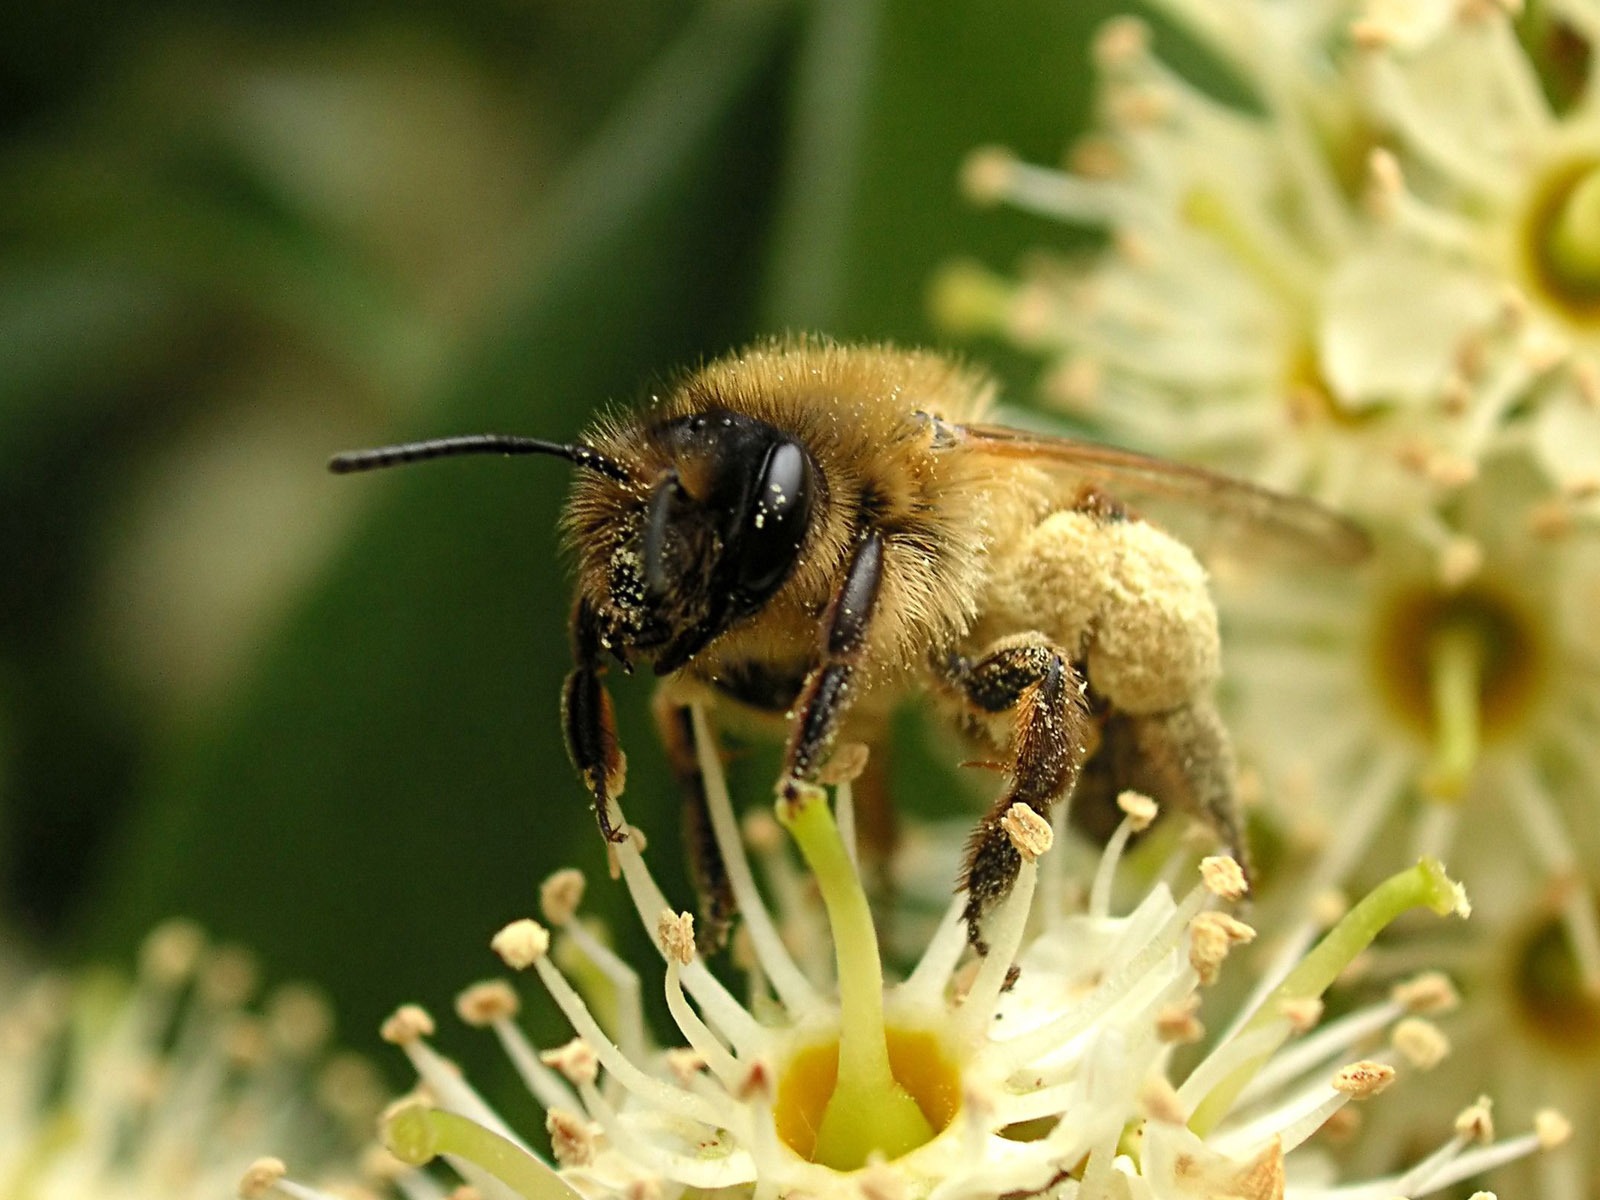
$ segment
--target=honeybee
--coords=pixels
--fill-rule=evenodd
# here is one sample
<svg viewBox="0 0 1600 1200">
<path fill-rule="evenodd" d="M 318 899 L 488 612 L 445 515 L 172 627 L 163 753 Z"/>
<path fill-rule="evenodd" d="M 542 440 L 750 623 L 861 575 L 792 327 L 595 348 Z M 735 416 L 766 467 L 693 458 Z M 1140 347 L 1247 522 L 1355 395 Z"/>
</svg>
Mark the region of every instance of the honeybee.
<svg viewBox="0 0 1600 1200">
<path fill-rule="evenodd" d="M 337 455 L 329 466 L 341 473 L 470 453 L 558 455 L 578 468 L 563 521 L 577 571 L 570 637 L 574 661 L 561 697 L 565 741 L 608 841 L 626 838 L 613 806 L 625 769 L 604 677 L 608 658 L 627 669 L 646 662 L 663 681 L 655 707 L 659 730 L 683 789 L 690 855 L 711 941 L 726 931 L 733 904 L 709 828 L 689 705 L 766 726 L 786 738 L 780 791 L 819 779 L 840 744 L 880 744 L 891 709 L 910 692 L 928 692 L 956 727 L 997 756 L 1008 781 L 971 836 L 960 878 L 970 941 L 982 951 L 982 918 L 1007 893 L 1021 864 L 999 820 L 1018 801 L 1044 816 L 1077 785 L 1109 794 L 1130 786 L 1203 817 L 1230 851 L 1244 855 L 1229 741 L 1211 700 L 1220 671 L 1217 618 L 1202 568 L 1184 544 L 1126 510 L 1117 494 L 1154 491 L 1274 529 L 1336 560 L 1355 561 L 1368 551 L 1362 532 L 1317 505 L 1194 468 L 1090 443 L 982 423 L 996 391 L 987 377 L 934 353 L 791 339 L 765 342 L 689 373 L 647 407 L 600 420 L 579 443 L 495 435 L 453 438 Z"/>
</svg>

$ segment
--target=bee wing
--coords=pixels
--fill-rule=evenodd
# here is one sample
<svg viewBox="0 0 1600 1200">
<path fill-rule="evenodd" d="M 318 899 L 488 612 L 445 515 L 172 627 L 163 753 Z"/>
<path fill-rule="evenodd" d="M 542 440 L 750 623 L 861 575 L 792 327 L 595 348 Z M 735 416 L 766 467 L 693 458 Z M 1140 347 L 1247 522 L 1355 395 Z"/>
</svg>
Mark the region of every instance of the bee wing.
<svg viewBox="0 0 1600 1200">
<path fill-rule="evenodd" d="M 1318 503 L 1197 467 L 1085 440 L 994 425 L 957 425 L 958 437 L 971 451 L 1003 458 L 1023 459 L 1082 484 L 1101 486 L 1119 500 L 1134 494 L 1172 501 L 1188 515 L 1202 515 L 1242 527 L 1246 533 L 1260 534 L 1338 565 L 1361 563 L 1371 552 L 1371 539 L 1358 525 Z"/>
</svg>

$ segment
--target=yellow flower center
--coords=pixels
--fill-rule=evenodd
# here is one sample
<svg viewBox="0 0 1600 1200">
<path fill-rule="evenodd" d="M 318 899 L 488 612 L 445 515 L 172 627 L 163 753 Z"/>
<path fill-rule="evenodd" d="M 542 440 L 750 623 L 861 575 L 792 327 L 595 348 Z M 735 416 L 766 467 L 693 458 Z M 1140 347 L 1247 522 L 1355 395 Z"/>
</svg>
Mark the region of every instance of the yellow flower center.
<svg viewBox="0 0 1600 1200">
<path fill-rule="evenodd" d="M 1600 328 L 1600 154 L 1591 153 L 1563 161 L 1544 174 L 1533 190 L 1521 227 L 1520 238 L 1525 270 L 1537 294 L 1574 324 Z"/>
<path fill-rule="evenodd" d="M 1512 983 L 1515 1007 L 1528 1033 L 1562 1055 L 1592 1055 L 1600 1051 L 1600 996 L 1586 987 L 1564 924 L 1559 915 L 1552 915 L 1534 925 L 1518 945 L 1514 960 Z"/>
<path fill-rule="evenodd" d="M 801 1157 L 846 1171 L 864 1164 L 826 1160 L 826 1145 L 819 1154 L 818 1140 L 824 1116 L 838 1089 L 839 1041 L 834 1039 L 802 1048 L 788 1060 L 779 1078 L 774 1116 L 779 1138 Z M 949 1126 L 960 1107 L 960 1073 L 936 1034 L 930 1031 L 890 1028 L 886 1029 L 887 1054 L 893 1079 L 915 1103 L 935 1136 Z"/>
<path fill-rule="evenodd" d="M 1535 626 L 1510 598 L 1488 586 L 1474 586 L 1453 592 L 1424 588 L 1398 594 L 1387 606 L 1378 623 L 1372 645 L 1373 668 L 1380 692 L 1397 719 L 1434 748 L 1429 787 L 1437 799 L 1457 798 L 1465 788 L 1482 745 L 1518 731 L 1534 707 L 1544 672 L 1544 647 Z"/>
<path fill-rule="evenodd" d="M 885 1021 L 882 972 L 875 928 L 862 884 L 820 788 L 798 784 L 793 795 L 778 801 L 777 816 L 794 840 L 813 875 L 830 921 L 839 985 L 840 1026 L 837 1038 L 799 1051 L 780 1070 L 775 1119 L 782 1140 L 810 1160 L 841 1171 L 859 1170 L 876 1154 L 891 1161 L 931 1141 L 949 1121 L 957 1104 L 940 1096 L 959 1095 L 959 1076 L 932 1036 L 891 1029 Z"/>
</svg>

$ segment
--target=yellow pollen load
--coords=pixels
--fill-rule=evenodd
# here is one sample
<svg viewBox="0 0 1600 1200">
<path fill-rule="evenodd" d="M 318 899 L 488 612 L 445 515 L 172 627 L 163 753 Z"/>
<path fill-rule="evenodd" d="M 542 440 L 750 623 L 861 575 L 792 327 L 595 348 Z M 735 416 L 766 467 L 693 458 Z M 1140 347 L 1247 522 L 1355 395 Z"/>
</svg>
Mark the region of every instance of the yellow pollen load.
<svg viewBox="0 0 1600 1200">
<path fill-rule="evenodd" d="M 839 1042 L 835 1039 L 807 1046 L 796 1053 L 781 1070 L 773 1117 L 781 1141 L 803 1158 L 816 1162 L 818 1134 L 828 1105 L 834 1096 L 838 1073 Z M 961 1093 L 960 1072 L 934 1032 L 886 1028 L 887 1053 L 895 1082 L 914 1100 L 935 1137 L 950 1125 L 959 1109 Z M 863 1164 L 823 1163 L 836 1169 L 851 1170 Z"/>
</svg>

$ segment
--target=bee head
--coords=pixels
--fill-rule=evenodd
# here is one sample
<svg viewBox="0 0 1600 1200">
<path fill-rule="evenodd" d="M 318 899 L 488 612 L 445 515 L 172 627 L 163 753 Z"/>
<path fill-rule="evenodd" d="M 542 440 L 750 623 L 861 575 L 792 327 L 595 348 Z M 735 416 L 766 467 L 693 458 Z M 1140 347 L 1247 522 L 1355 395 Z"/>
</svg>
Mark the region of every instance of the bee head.
<svg viewBox="0 0 1600 1200">
<path fill-rule="evenodd" d="M 762 420 L 725 410 L 712 410 L 669 419 L 642 432 L 647 449 L 637 461 L 650 464 L 646 478 L 625 489 L 595 474 L 580 478 L 574 498 L 574 530 L 581 560 L 580 579 L 603 587 L 590 598 L 608 629 L 608 641 L 621 658 L 636 650 L 650 657 L 657 675 L 677 670 L 734 623 L 757 612 L 783 586 L 800 558 L 818 488 L 818 472 L 801 443 Z M 601 536 L 590 542 L 585 526 L 600 534 L 599 524 L 582 519 L 585 512 L 610 512 L 614 524 L 611 545 Z M 604 491 L 618 501 L 623 490 L 632 491 L 621 522 L 616 522 L 617 505 L 594 499 Z"/>
</svg>

